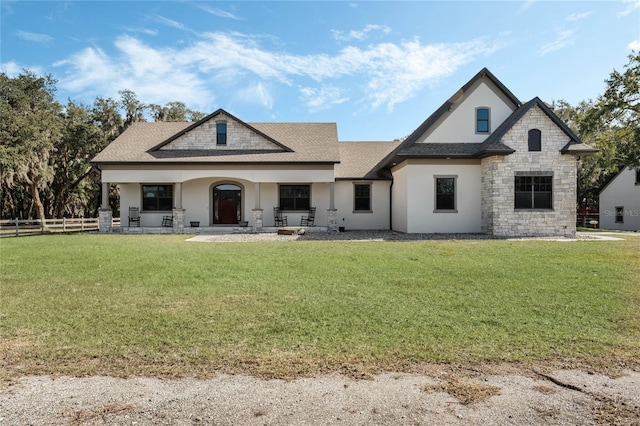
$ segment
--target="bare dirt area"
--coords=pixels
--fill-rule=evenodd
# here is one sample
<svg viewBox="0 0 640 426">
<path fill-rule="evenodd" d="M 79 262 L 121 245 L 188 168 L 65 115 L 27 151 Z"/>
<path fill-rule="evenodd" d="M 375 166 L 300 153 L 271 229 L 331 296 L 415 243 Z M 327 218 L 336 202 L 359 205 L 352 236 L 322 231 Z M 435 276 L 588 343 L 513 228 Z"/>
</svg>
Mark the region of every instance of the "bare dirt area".
<svg viewBox="0 0 640 426">
<path fill-rule="evenodd" d="M 191 425 L 204 424 L 227 425 L 299 425 L 303 424 L 398 425 L 457 424 L 461 425 L 602 424 L 640 425 L 640 372 L 627 370 L 614 377 L 608 375 L 575 369 L 563 369 L 542 373 L 503 370 L 498 374 L 482 371 L 460 374 L 433 365 L 426 374 L 390 373 L 377 375 L 368 380 L 360 380 L 338 375 L 331 375 L 291 380 L 267 380 L 241 375 L 219 375 L 210 379 L 176 379 L 95 377 L 77 378 L 68 377 L 28 376 L 4 383 L 0 389 L 0 425 Z"/>
</svg>

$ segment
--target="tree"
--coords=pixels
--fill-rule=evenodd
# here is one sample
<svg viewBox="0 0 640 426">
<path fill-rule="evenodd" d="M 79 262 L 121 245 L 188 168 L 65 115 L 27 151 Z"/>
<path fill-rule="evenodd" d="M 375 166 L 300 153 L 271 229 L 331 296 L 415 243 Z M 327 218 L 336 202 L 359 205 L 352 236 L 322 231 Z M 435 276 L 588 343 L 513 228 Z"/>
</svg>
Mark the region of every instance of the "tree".
<svg viewBox="0 0 640 426">
<path fill-rule="evenodd" d="M 183 102 L 174 101 L 168 103 L 164 106 L 152 104 L 148 107 L 151 109 L 154 121 L 159 122 L 175 122 L 196 121 L 205 116 L 203 113 L 188 109 Z"/>
<path fill-rule="evenodd" d="M 54 147 L 61 138 L 61 105 L 54 100 L 55 86 L 56 81 L 49 75 L 40 77 L 26 70 L 15 78 L 10 78 L 4 73 L 0 73 L 0 179 L 3 191 L 12 191 L 17 186 L 21 186 L 30 195 L 37 219 L 45 219 L 45 213 L 40 192 L 47 188 L 53 177 L 53 169 L 51 165 L 51 157 L 54 152 Z"/>
<path fill-rule="evenodd" d="M 124 121 L 124 129 L 125 129 L 135 122 L 141 122 L 145 121 L 145 113 L 147 106 L 139 101 L 135 93 L 128 89 L 117 92 L 121 95 L 120 105 L 123 109 L 125 114 Z"/>
<path fill-rule="evenodd" d="M 101 129 L 93 120 L 91 110 L 86 106 L 69 100 L 63 114 L 63 123 L 62 136 L 56 147 L 56 154 L 53 158 L 55 177 L 51 185 L 53 205 L 52 217 L 62 217 L 67 215 L 76 216 L 83 216 L 90 214 L 88 206 L 91 202 L 92 194 L 91 184 L 87 179 L 92 174 L 98 174 L 89 162 L 108 142 L 108 138 L 103 135 Z"/>
<path fill-rule="evenodd" d="M 617 162 L 619 168 L 625 166 L 640 167 L 640 53 L 632 53 L 629 57 L 629 61 L 625 66 L 624 72 L 613 71 L 605 82 L 607 86 L 604 94 L 599 97 L 597 102 L 587 116 L 587 129 L 591 130 L 601 128 L 605 126 L 614 131 L 614 139 L 606 141 L 610 144 L 602 147 L 608 150 L 612 160 Z"/>
<path fill-rule="evenodd" d="M 119 112 L 118 102 L 111 98 L 105 98 L 99 97 L 95 99 L 91 113 L 92 119 L 99 127 L 105 140 L 107 143 L 112 141 L 124 131 L 124 122 L 122 117 Z"/>
</svg>

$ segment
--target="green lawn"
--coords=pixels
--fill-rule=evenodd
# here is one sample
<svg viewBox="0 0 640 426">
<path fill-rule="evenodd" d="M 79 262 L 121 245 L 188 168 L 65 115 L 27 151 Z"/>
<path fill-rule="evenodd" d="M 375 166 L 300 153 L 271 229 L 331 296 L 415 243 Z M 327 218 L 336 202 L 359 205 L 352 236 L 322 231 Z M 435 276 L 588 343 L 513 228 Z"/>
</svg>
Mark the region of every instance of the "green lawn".
<svg viewBox="0 0 640 426">
<path fill-rule="evenodd" d="M 324 372 L 408 371 L 421 363 L 530 362 L 565 360 L 640 364 L 640 238 L 627 236 L 625 241 L 588 241 L 574 242 L 477 240 L 393 242 L 337 242 L 305 241 L 238 243 L 192 243 L 177 235 L 49 235 L 0 239 L 0 367 L 6 376 L 43 373 L 177 376 L 190 375 L 205 376 L 221 370 L 281 378 Z"/>
</svg>

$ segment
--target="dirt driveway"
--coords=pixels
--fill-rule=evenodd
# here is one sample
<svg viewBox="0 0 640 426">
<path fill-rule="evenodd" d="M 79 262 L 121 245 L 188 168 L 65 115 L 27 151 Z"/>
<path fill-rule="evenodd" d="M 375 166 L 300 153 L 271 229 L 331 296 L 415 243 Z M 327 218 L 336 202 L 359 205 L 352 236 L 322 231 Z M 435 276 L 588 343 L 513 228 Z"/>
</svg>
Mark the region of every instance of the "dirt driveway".
<svg viewBox="0 0 640 426">
<path fill-rule="evenodd" d="M 148 378 L 133 378 L 125 379 L 105 377 L 71 378 L 27 377 L 3 384 L 0 390 L 0 425 L 66 425 L 70 424 L 167 425 L 300 425 L 305 424 L 388 425 L 406 425 L 459 424 L 463 425 L 600 424 L 640 425 L 640 372 L 626 371 L 614 378 L 605 375 L 576 370 L 558 370 L 548 374 L 485 374 L 457 376 L 436 368 L 429 374 L 386 373 L 367 380 L 357 380 L 341 376 L 323 376 L 290 381 L 266 380 L 245 376 L 220 375 L 208 380 L 189 379 L 167 380 Z"/>
</svg>

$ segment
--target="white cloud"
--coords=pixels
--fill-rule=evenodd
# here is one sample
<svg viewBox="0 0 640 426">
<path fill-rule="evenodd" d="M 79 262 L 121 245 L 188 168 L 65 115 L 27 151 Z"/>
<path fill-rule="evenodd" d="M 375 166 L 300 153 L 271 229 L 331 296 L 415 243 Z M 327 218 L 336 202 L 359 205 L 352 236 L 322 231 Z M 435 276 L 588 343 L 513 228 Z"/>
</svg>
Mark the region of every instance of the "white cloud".
<svg viewBox="0 0 640 426">
<path fill-rule="evenodd" d="M 264 47 L 266 37 L 253 37 L 245 34 L 217 32 L 202 34 L 196 42 L 173 48 L 157 48 L 149 46 L 134 37 L 121 36 L 114 42 L 118 54 L 109 55 L 99 48 L 87 48 L 56 64 L 66 73 L 60 87 L 89 96 L 87 91 L 112 96 L 123 88 L 131 89 L 146 101 L 156 103 L 180 100 L 194 108 L 209 109 L 213 106 L 213 92 L 244 101 L 250 100 L 271 109 L 274 103 L 270 88 L 274 84 L 301 87 L 301 98 L 308 108 L 315 111 L 354 99 L 367 102 L 374 108 L 385 106 L 390 110 L 397 104 L 416 96 L 427 84 L 453 73 L 461 66 L 481 56 L 490 54 L 500 47 L 486 39 L 477 39 L 462 43 L 446 44 L 422 44 L 419 39 L 394 43 L 371 44 L 365 47 L 348 46 L 333 54 L 299 55 Z M 356 86 L 352 84 L 354 79 L 363 83 Z"/>
<path fill-rule="evenodd" d="M 640 0 L 623 0 L 622 3 L 626 5 L 626 9 L 618 13 L 618 17 L 624 17 L 629 15 L 633 13 L 635 10 L 640 9 Z"/>
<path fill-rule="evenodd" d="M 19 38 L 24 40 L 42 44 L 47 44 L 53 41 L 52 37 L 46 34 L 35 33 L 24 31 L 19 30 L 15 33 Z"/>
<path fill-rule="evenodd" d="M 300 88 L 301 98 L 302 100 L 311 112 L 315 112 L 328 109 L 335 105 L 341 104 L 348 101 L 349 97 L 343 95 L 339 88 L 332 86 L 326 86 L 318 89 L 306 87 Z"/>
<path fill-rule="evenodd" d="M 541 55 L 545 55 L 552 52 L 560 50 L 564 48 L 573 44 L 575 40 L 572 37 L 575 31 L 573 30 L 562 30 L 557 32 L 555 40 L 542 46 L 540 51 Z"/>
<path fill-rule="evenodd" d="M 585 18 L 591 15 L 594 12 L 584 12 L 582 13 L 573 13 L 566 17 L 566 20 L 569 21 L 577 21 Z"/>
<path fill-rule="evenodd" d="M 156 15 L 155 20 L 160 23 L 174 28 L 181 29 L 185 29 L 185 25 L 177 21 L 164 17 L 160 15 Z"/>
<path fill-rule="evenodd" d="M 640 40 L 634 40 L 628 44 L 628 47 L 632 50 L 640 52 Z"/>
<path fill-rule="evenodd" d="M 215 16 L 237 20 L 239 19 L 237 16 L 231 13 L 214 7 L 201 5 L 199 5 L 195 6 L 206 12 Z"/>
<path fill-rule="evenodd" d="M 375 25 L 371 24 L 366 26 L 361 30 L 352 30 L 348 32 L 341 31 L 337 30 L 331 30 L 333 36 L 335 40 L 342 41 L 350 41 L 355 40 L 362 41 L 368 38 L 368 33 L 375 31 L 380 31 L 386 34 L 390 34 L 391 30 L 388 26 L 382 25 Z"/>
<path fill-rule="evenodd" d="M 260 105 L 268 109 L 272 109 L 274 103 L 273 98 L 269 90 L 265 85 L 260 82 L 239 91 L 235 98 L 244 103 L 249 104 Z"/>
<path fill-rule="evenodd" d="M 84 94 L 88 90 L 92 90 L 101 95 L 116 96 L 118 91 L 126 88 L 134 91 L 139 98 L 152 103 L 163 104 L 167 102 L 178 100 L 195 107 L 204 106 L 208 108 L 214 99 L 201 77 L 187 68 L 184 68 L 173 59 L 176 52 L 170 49 L 158 50 L 148 47 L 133 37 L 123 36 L 116 40 L 115 44 L 120 53 L 117 57 L 110 57 L 98 48 L 87 48 L 54 65 L 55 67 L 67 67 L 66 76 L 60 80 L 60 87 L 70 91 Z"/>
<path fill-rule="evenodd" d="M 522 5 L 518 11 L 518 14 L 520 14 L 525 12 L 538 0 L 526 0 Z"/>
<path fill-rule="evenodd" d="M 22 67 L 14 61 L 8 61 L 10 62 L 2 63 L 0 65 L 0 71 L 4 73 L 8 76 L 10 77 L 14 77 L 20 74 L 20 73 L 23 69 L 23 67 Z"/>
<path fill-rule="evenodd" d="M 139 28 L 125 27 L 124 30 L 131 33 L 141 33 L 153 36 L 157 36 L 158 32 L 159 31 L 146 28 Z"/>
</svg>

